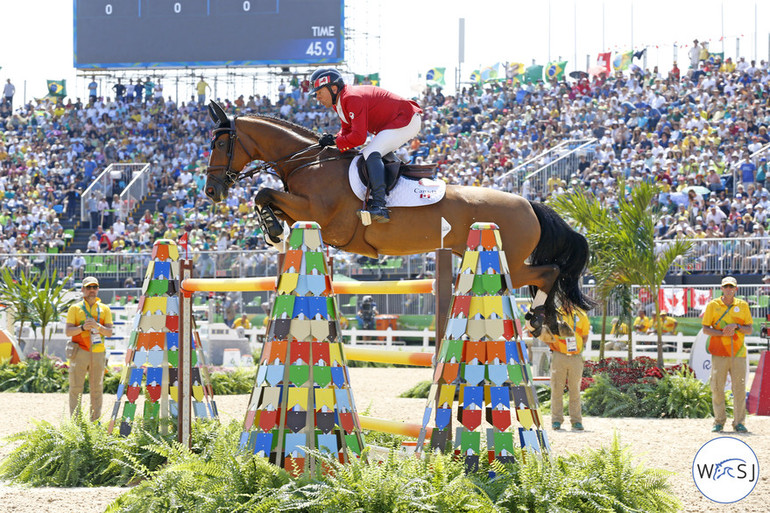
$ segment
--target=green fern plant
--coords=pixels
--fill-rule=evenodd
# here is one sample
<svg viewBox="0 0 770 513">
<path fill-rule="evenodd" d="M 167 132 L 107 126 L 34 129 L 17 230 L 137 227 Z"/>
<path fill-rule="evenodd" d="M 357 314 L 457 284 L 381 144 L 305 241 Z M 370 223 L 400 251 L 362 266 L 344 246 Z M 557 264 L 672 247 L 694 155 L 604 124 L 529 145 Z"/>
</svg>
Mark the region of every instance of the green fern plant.
<svg viewBox="0 0 770 513">
<path fill-rule="evenodd" d="M 0 477 L 15 483 L 37 486 L 69 487 L 84 486 L 120 486 L 149 477 L 171 457 L 179 453 L 175 446 L 176 434 L 170 429 L 168 435 L 157 435 L 158 430 L 156 425 L 146 427 L 137 422 L 128 437 L 123 437 L 116 433 L 108 433 L 103 426 L 88 419 L 88 415 L 80 411 L 71 418 L 63 420 L 58 428 L 47 422 L 40 422 L 31 430 L 9 436 L 7 441 L 20 443 L 0 465 Z M 202 454 L 211 445 L 217 443 L 220 436 L 229 435 L 229 443 L 236 445 L 236 436 L 226 430 L 220 434 L 217 422 L 197 422 L 192 425 L 192 450 Z"/>
<path fill-rule="evenodd" d="M 399 395 L 400 398 L 416 398 L 427 399 L 431 385 L 432 385 L 432 381 L 421 381 L 408 390 Z"/>
</svg>

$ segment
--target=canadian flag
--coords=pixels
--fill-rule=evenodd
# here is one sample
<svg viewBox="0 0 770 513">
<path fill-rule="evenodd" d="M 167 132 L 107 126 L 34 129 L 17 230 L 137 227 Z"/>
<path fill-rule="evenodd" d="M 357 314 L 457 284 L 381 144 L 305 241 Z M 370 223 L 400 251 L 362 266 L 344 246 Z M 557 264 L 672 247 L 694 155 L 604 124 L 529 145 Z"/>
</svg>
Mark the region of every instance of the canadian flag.
<svg viewBox="0 0 770 513">
<path fill-rule="evenodd" d="M 686 297 L 684 288 L 666 288 L 664 289 L 660 289 L 659 296 L 659 300 L 661 311 L 666 311 L 668 314 L 676 316 L 681 316 L 685 314 L 686 310 Z"/>
<path fill-rule="evenodd" d="M 690 295 L 690 307 L 701 312 L 705 309 L 708 303 L 712 298 L 712 290 L 703 290 L 691 288 L 689 289 Z"/>
</svg>

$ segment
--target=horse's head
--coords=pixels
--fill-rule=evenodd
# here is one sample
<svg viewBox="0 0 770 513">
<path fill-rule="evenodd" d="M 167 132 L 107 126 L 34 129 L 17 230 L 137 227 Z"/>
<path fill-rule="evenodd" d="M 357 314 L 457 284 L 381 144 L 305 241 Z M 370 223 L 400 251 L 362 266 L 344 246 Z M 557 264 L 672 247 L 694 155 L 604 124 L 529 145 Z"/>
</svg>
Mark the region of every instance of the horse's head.
<svg viewBox="0 0 770 513">
<path fill-rule="evenodd" d="M 206 195 L 216 203 L 228 197 L 229 188 L 236 182 L 243 167 L 252 160 L 241 143 L 237 145 L 235 144 L 238 139 L 236 124 L 236 119 L 227 115 L 221 105 L 212 100 L 208 106 L 210 116 L 216 126 L 212 132 L 211 151 L 207 173 L 207 179 L 205 189 Z"/>
</svg>

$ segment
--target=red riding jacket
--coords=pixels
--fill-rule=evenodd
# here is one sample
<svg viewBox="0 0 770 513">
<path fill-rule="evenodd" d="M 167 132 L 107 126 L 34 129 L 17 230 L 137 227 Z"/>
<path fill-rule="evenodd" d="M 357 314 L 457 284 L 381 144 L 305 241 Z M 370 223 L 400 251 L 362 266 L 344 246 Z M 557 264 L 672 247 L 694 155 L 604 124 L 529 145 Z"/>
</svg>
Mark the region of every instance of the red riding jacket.
<svg viewBox="0 0 770 513">
<path fill-rule="evenodd" d="M 336 136 L 336 146 L 341 152 L 362 145 L 366 140 L 368 133 L 376 134 L 384 130 L 401 128 L 409 124 L 416 113 L 422 114 L 422 110 L 414 101 L 408 100 L 379 87 L 366 85 L 358 86 L 346 85 L 339 94 L 335 109 L 341 121 L 341 129 Z"/>
</svg>

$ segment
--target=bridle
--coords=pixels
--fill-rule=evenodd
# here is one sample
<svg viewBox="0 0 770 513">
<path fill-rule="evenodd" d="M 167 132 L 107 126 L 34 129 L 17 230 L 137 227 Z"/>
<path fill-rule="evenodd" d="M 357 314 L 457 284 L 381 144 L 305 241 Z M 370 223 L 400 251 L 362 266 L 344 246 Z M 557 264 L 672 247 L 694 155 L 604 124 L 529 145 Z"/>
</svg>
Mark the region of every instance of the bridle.
<svg viewBox="0 0 770 513">
<path fill-rule="evenodd" d="M 237 116 L 228 119 L 227 125 L 221 122 L 212 132 L 211 150 L 215 150 L 216 142 L 223 134 L 227 136 L 228 140 L 226 153 L 228 160 L 226 165 L 208 166 L 208 178 L 220 183 L 226 190 L 240 180 L 261 173 L 265 173 L 273 175 L 280 179 L 286 191 L 288 191 L 288 180 L 294 173 L 303 168 L 331 160 L 338 160 L 342 156 L 334 156 L 321 159 L 316 159 L 325 148 L 316 143 L 301 149 L 281 158 L 270 161 L 262 161 L 246 171 L 237 171 L 232 168 L 232 164 L 236 141 L 252 163 L 255 159 L 248 151 L 238 135 L 235 126 Z M 314 159 L 293 168 L 285 178 L 275 171 L 281 164 L 289 163 L 295 160 Z M 212 170 L 224 170 L 225 177 L 223 179 L 211 173 Z M 310 150 L 320 150 L 312 155 L 299 157 Z"/>
</svg>

